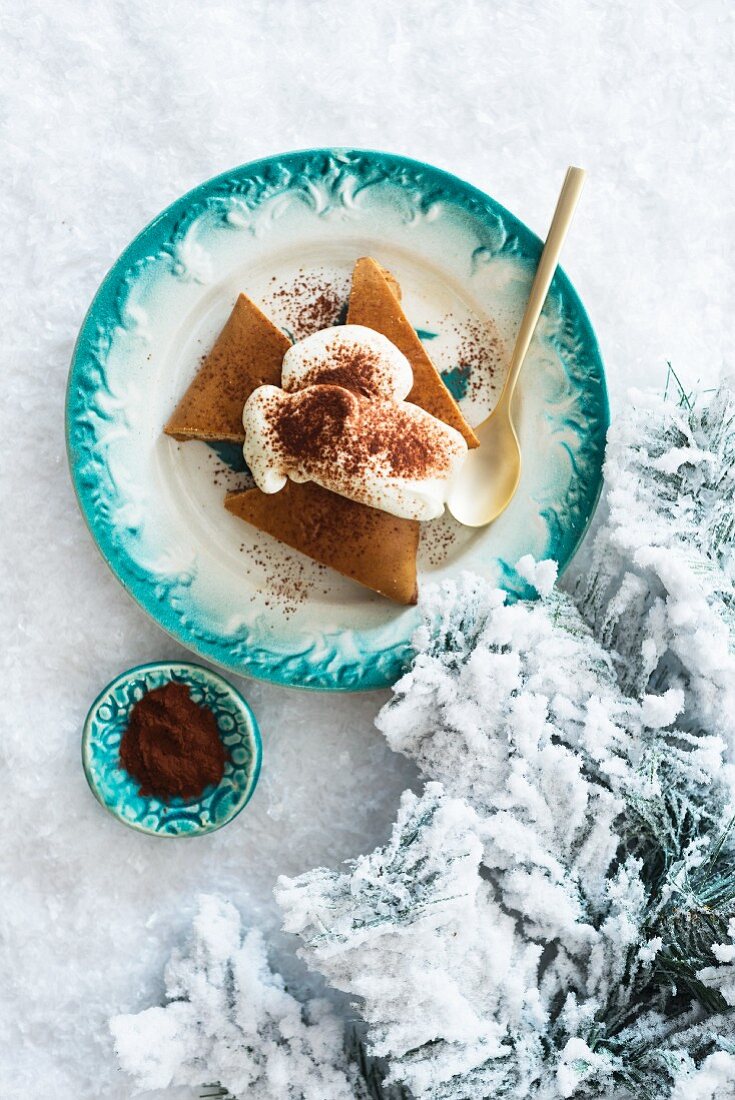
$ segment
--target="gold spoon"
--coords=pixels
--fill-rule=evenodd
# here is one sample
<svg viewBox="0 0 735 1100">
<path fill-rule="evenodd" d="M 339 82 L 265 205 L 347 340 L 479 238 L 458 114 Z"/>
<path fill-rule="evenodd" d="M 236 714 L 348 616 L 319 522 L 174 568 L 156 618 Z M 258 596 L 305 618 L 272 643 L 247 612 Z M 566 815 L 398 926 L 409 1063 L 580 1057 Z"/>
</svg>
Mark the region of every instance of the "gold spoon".
<svg viewBox="0 0 735 1100">
<path fill-rule="evenodd" d="M 489 524 L 503 512 L 515 494 L 521 476 L 521 452 L 512 419 L 511 406 L 516 383 L 539 319 L 584 182 L 586 173 L 583 169 L 569 166 L 561 191 L 531 289 L 525 312 L 519 329 L 508 372 L 499 400 L 490 415 L 474 430 L 480 441 L 480 446 L 470 451 L 450 490 L 447 503 L 450 511 L 459 522 L 469 527 L 480 527 Z"/>
</svg>

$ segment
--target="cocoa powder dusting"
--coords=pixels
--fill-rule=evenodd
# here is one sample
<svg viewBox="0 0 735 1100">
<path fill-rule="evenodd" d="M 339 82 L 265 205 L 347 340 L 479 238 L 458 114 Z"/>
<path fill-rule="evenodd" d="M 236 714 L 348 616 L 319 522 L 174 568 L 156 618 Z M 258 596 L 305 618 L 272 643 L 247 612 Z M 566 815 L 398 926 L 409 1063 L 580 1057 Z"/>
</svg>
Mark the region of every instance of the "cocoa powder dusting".
<svg viewBox="0 0 735 1100">
<path fill-rule="evenodd" d="M 440 325 L 441 330 L 453 334 L 456 341 L 456 359 L 452 368 L 443 372 L 443 376 L 454 396 L 459 399 L 466 397 L 474 401 L 486 401 L 496 385 L 496 378 L 503 371 L 506 358 L 506 351 L 504 342 L 492 320 L 488 318 L 470 317 L 459 321 L 451 314 L 446 314 Z"/>
<path fill-rule="evenodd" d="M 420 546 L 422 557 L 428 565 L 435 567 L 442 565 L 448 558 L 457 545 L 459 538 L 459 526 L 446 514 L 436 520 L 422 525 Z"/>
<path fill-rule="evenodd" d="M 338 445 L 347 419 L 353 410 L 354 400 L 350 393 L 338 386 L 316 386 L 300 392 L 295 399 L 277 406 L 274 427 L 280 446 L 290 455 L 298 456 L 306 460 L 316 460 Z"/>
<path fill-rule="evenodd" d="M 432 431 L 427 424 L 417 425 L 413 407 L 404 408 L 398 403 L 377 399 L 366 401 L 338 386 L 318 385 L 301 391 L 275 406 L 271 423 L 277 447 L 292 459 L 296 459 L 312 476 L 320 470 L 328 471 L 332 477 L 357 479 L 369 470 L 378 470 L 388 477 L 423 479 L 443 470 L 447 461 L 447 447 L 443 431 Z"/>
<path fill-rule="evenodd" d="M 120 744 L 120 764 L 125 771 L 140 784 L 140 794 L 168 801 L 174 798 L 194 798 L 200 796 L 206 787 L 221 781 L 229 754 L 221 740 L 214 712 L 193 702 L 187 685 L 171 682 L 149 691 L 132 708 L 128 725 Z"/>
<path fill-rule="evenodd" d="M 305 382 L 306 385 L 325 384 L 339 386 L 368 398 L 380 395 L 380 372 L 381 362 L 379 356 L 371 350 L 344 344 L 337 344 L 330 353 L 334 365 L 325 366 L 319 361 L 309 364 Z"/>
<path fill-rule="evenodd" d="M 326 572 L 325 567 L 313 561 L 304 561 L 297 555 L 290 554 L 280 542 L 276 550 L 272 549 L 268 541 L 246 548 L 251 563 L 263 572 L 263 576 L 257 579 L 257 589 L 249 599 L 252 604 L 266 592 L 265 607 L 277 607 L 288 621 L 317 589 L 314 582 Z M 325 588 L 321 591 L 326 594 L 329 588 Z"/>
<path fill-rule="evenodd" d="M 349 293 L 350 279 L 347 275 L 330 277 L 319 271 L 305 272 L 301 270 L 291 282 L 272 290 L 269 300 L 272 309 L 280 314 L 279 323 L 285 325 L 295 342 L 321 329 L 333 326 L 342 322 Z"/>
</svg>

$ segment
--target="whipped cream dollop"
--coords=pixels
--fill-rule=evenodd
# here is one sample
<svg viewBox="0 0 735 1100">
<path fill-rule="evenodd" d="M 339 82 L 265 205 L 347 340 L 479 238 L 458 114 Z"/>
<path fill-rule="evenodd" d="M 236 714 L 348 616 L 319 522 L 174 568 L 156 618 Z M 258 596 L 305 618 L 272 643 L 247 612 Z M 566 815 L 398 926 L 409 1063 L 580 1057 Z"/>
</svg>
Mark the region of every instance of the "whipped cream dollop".
<svg viewBox="0 0 735 1100">
<path fill-rule="evenodd" d="M 380 397 L 400 401 L 407 397 L 413 387 L 413 373 L 409 361 L 397 347 L 384 335 L 364 326 L 356 325 L 343 325 L 320 330 L 292 345 L 286 353 L 283 360 L 281 386 L 287 392 L 295 392 L 316 384 L 330 384 L 342 386 L 366 397 Z"/>
<path fill-rule="evenodd" d="M 244 456 L 258 487 L 265 493 L 279 492 L 289 478 L 297 482 L 312 481 L 336 493 L 403 518 L 429 521 L 443 513 L 450 482 L 467 454 L 467 444 L 460 433 L 417 406 L 402 400 L 412 389 L 413 379 L 409 361 L 384 336 L 361 326 L 342 326 L 320 331 L 290 348 L 284 359 L 282 374 L 283 388 L 261 385 L 249 398 L 242 413 L 245 432 Z"/>
</svg>

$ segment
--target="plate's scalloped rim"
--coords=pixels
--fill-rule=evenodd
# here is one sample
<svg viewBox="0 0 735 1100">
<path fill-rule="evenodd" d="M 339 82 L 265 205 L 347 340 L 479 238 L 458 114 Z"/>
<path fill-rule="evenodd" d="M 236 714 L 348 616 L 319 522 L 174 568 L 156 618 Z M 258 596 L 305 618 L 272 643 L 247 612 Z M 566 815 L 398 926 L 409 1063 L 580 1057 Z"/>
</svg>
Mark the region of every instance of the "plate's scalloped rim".
<svg viewBox="0 0 735 1100">
<path fill-rule="evenodd" d="M 312 646 L 300 644 L 289 653 L 260 644 L 249 630 L 235 638 L 208 633 L 175 608 L 164 579 L 147 576 L 95 512 L 95 484 L 85 485 L 80 472 L 80 441 L 75 438 L 81 386 L 73 387 L 94 373 L 99 387 L 105 376 L 99 353 L 116 325 L 125 325 L 126 288 L 148 263 L 166 254 L 175 265 L 173 250 L 198 215 L 219 206 L 225 197 L 236 194 L 254 207 L 283 188 L 299 173 L 308 182 L 335 172 L 332 188 L 343 173 L 373 172 L 354 187 L 353 195 L 371 184 L 389 181 L 416 188 L 419 206 L 427 206 L 444 198 L 502 231 L 500 250 L 535 260 L 541 252 L 542 241 L 507 209 L 479 189 L 444 170 L 394 153 L 348 148 L 320 148 L 273 155 L 230 169 L 195 187 L 168 206 L 137 234 L 105 276 L 86 314 L 73 351 L 66 393 L 66 445 L 73 486 L 83 517 L 104 560 L 125 589 L 158 624 L 177 641 L 229 671 L 286 686 L 322 690 L 356 691 L 390 686 L 405 667 L 418 615 L 405 613 L 401 639 L 376 650 L 374 645 L 360 646 L 360 630 L 342 630 L 312 635 Z M 594 368 L 596 424 L 585 440 L 590 450 L 588 462 L 595 479 L 594 485 L 585 484 L 568 505 L 578 520 L 555 534 L 551 550 L 562 572 L 571 561 L 590 524 L 602 488 L 602 466 L 609 411 L 602 358 L 588 315 L 566 274 L 558 268 L 553 287 L 574 313 L 575 337 L 582 343 Z M 503 585 L 511 595 L 527 595 L 527 589 L 503 562 Z M 178 583 L 177 599 L 187 585 Z M 157 246 L 153 236 L 162 237 Z"/>
</svg>

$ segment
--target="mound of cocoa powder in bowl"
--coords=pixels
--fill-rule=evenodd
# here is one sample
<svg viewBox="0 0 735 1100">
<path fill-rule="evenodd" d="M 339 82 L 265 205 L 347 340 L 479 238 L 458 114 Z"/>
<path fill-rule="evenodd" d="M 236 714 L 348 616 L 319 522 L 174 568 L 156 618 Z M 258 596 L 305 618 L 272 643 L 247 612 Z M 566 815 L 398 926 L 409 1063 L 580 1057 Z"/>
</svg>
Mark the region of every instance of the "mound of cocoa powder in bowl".
<svg viewBox="0 0 735 1100">
<path fill-rule="evenodd" d="M 221 780 L 229 754 L 221 740 L 215 715 L 209 708 L 197 704 L 192 700 L 189 688 L 181 683 L 171 682 L 149 691 L 132 707 L 128 725 L 120 744 L 120 763 L 124 770 L 140 784 L 140 794 L 168 801 L 174 798 L 194 798 L 202 794 L 205 788 Z"/>
</svg>

